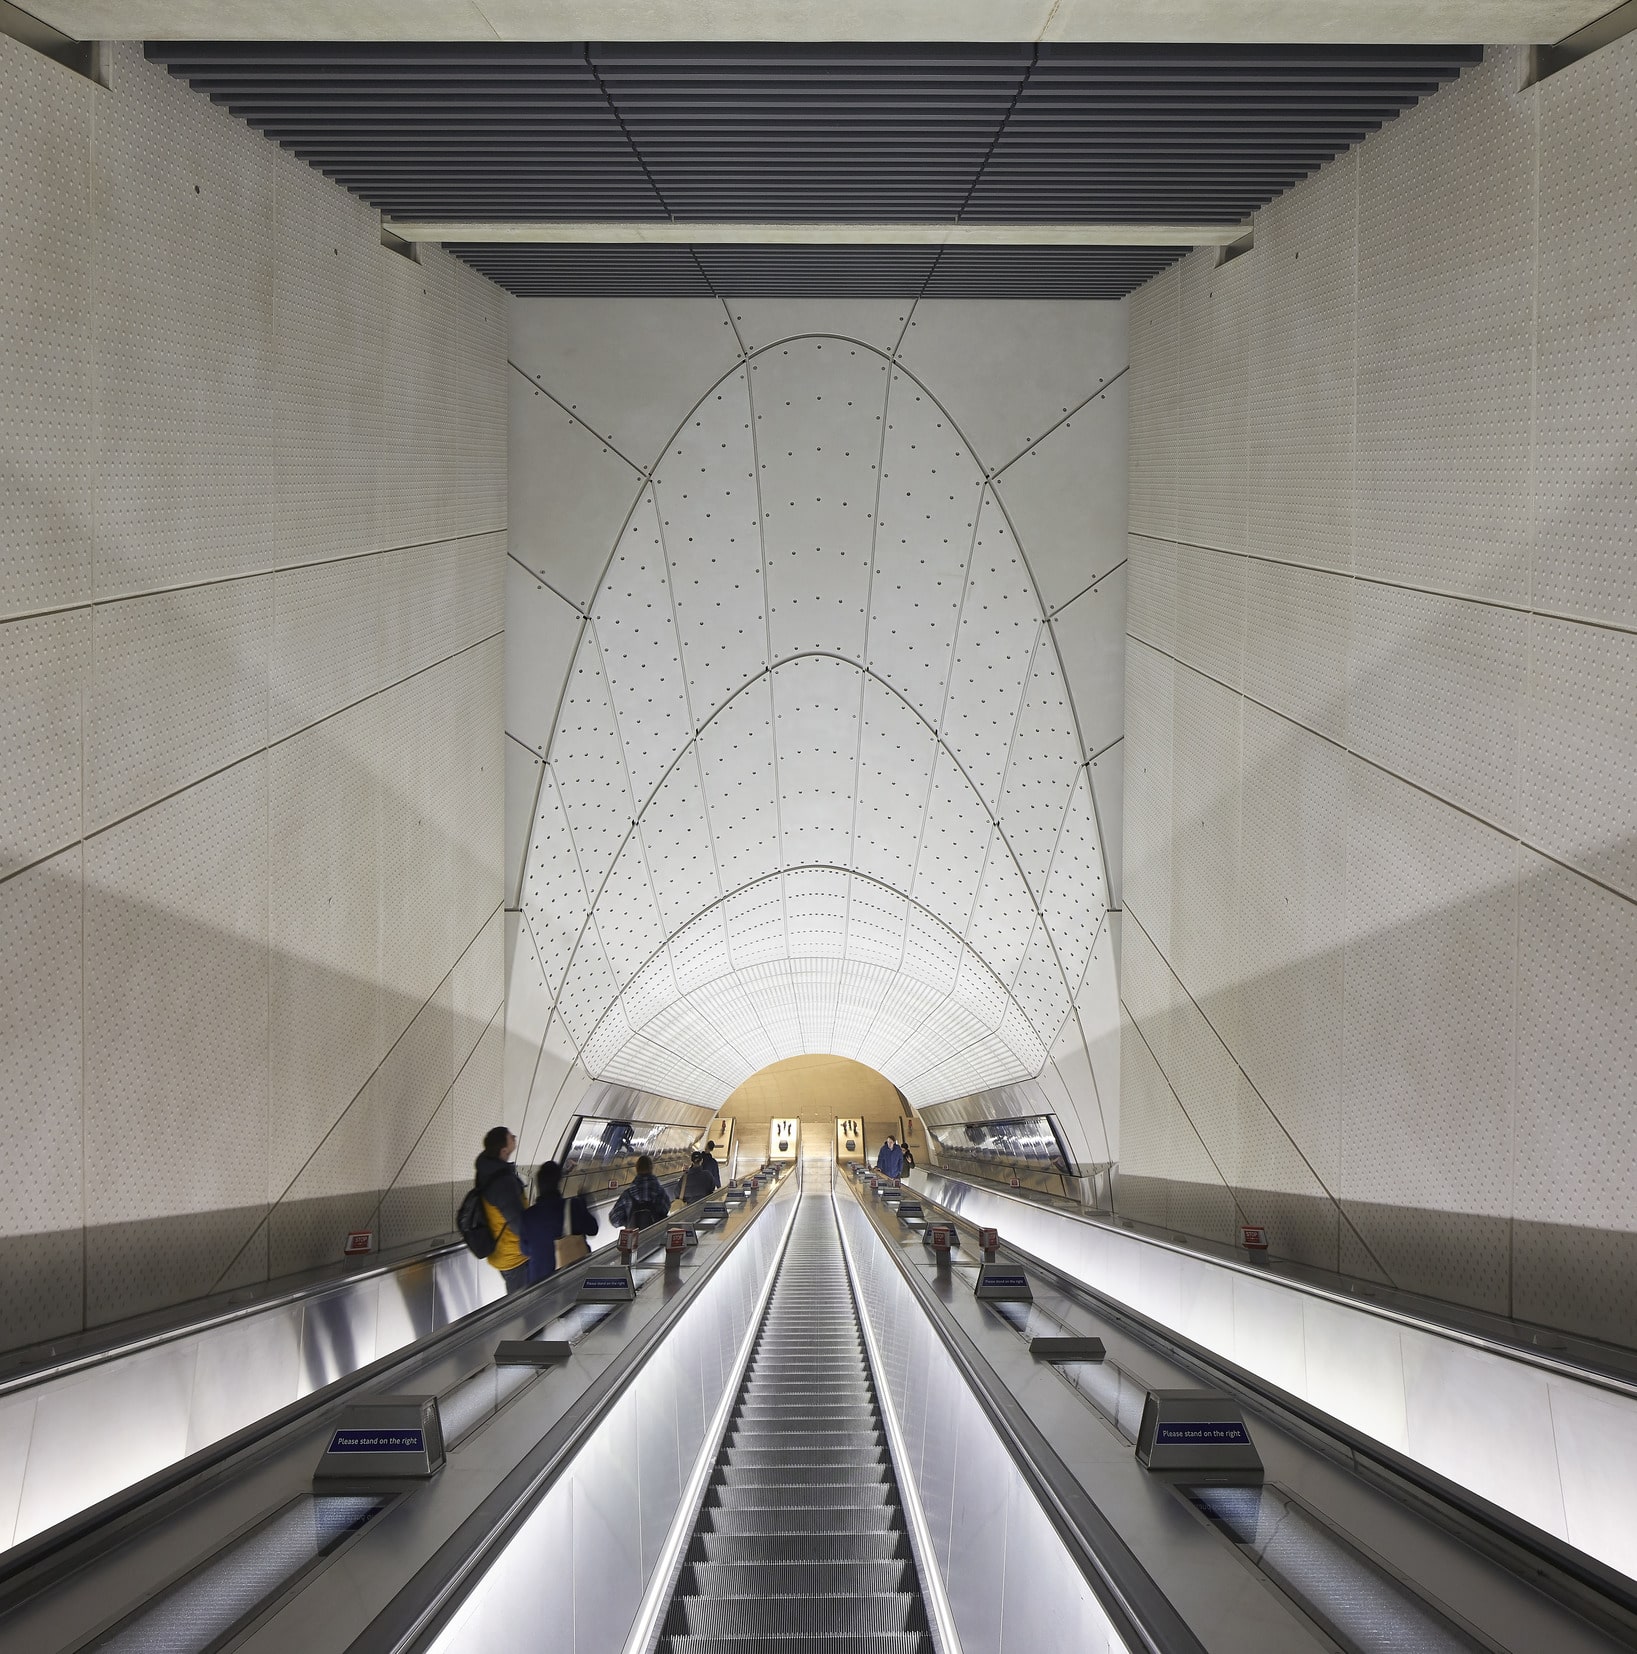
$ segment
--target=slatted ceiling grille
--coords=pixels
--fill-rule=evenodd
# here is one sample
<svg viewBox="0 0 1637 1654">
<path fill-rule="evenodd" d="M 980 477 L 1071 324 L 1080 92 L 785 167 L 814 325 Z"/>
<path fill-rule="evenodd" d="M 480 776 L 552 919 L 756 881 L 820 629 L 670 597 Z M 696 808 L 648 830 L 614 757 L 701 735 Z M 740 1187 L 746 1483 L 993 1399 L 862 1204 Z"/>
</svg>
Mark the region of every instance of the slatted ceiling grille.
<svg viewBox="0 0 1637 1654">
<path fill-rule="evenodd" d="M 929 44 L 151 43 L 148 55 L 385 213 L 405 218 L 1052 222 L 1237 222 L 1480 58 L 1478 47 Z M 588 293 L 668 295 L 1121 297 L 1176 258 L 1177 250 L 1129 248 L 706 248 L 458 247 L 458 254 L 517 295 Z"/>
</svg>

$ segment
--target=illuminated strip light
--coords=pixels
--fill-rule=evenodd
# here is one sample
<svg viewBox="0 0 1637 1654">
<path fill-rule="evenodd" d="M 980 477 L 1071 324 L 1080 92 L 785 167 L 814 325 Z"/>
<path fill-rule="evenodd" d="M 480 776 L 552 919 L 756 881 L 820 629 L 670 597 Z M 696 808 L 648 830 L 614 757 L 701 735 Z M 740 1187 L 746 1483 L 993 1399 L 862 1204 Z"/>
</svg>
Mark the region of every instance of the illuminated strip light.
<svg viewBox="0 0 1637 1654">
<path fill-rule="evenodd" d="M 415 220 L 383 219 L 382 229 L 406 242 L 596 245 L 773 245 L 1082 246 L 1131 247 L 1228 245 L 1247 233 L 1244 224 L 1108 223 L 1061 223 L 1019 224 L 908 222 L 770 222 L 698 221 Z"/>
</svg>

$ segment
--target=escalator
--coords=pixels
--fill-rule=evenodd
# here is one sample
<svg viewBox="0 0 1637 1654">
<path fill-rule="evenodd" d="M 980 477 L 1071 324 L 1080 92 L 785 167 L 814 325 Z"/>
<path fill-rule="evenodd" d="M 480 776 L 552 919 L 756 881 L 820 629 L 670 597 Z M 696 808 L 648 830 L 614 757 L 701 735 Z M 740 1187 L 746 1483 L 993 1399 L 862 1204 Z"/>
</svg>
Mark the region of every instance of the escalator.
<svg viewBox="0 0 1637 1654">
<path fill-rule="evenodd" d="M 658 1644 L 659 1654 L 741 1654 L 750 1647 L 794 1649 L 816 1643 L 830 1654 L 933 1654 L 926 1611 L 829 1197 L 811 1188 L 803 1200 L 684 1561 Z"/>
</svg>

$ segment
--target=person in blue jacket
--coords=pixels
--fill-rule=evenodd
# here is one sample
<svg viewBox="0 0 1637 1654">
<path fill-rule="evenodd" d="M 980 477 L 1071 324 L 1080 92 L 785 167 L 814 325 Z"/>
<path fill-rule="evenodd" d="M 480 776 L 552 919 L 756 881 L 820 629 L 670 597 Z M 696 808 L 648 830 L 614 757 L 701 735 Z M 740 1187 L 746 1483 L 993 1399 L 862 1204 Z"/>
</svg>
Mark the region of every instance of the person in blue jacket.
<svg viewBox="0 0 1637 1654">
<path fill-rule="evenodd" d="M 535 1202 L 522 1213 L 519 1240 L 528 1264 L 527 1284 L 532 1285 L 551 1276 L 556 1270 L 556 1242 L 566 1235 L 592 1236 L 598 1232 L 599 1225 L 582 1194 L 566 1199 L 561 1192 L 561 1168 L 557 1162 L 549 1161 L 541 1164 L 536 1173 L 537 1195 Z"/>
<path fill-rule="evenodd" d="M 904 1152 L 894 1136 L 888 1135 L 879 1152 L 876 1165 L 877 1170 L 887 1177 L 898 1180 L 904 1173 Z"/>
</svg>

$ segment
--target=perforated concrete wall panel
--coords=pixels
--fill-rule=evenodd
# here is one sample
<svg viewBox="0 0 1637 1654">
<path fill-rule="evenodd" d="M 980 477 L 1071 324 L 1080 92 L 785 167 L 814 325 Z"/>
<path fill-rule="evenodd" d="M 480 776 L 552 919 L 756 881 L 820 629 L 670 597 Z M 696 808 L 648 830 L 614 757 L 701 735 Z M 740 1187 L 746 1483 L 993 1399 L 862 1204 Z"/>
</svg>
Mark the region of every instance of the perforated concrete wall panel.
<svg viewBox="0 0 1637 1654">
<path fill-rule="evenodd" d="M 0 1333 L 7 1348 L 338 1258 L 346 1228 L 371 1226 L 412 1145 L 391 1159 L 392 1079 L 379 1065 L 440 991 L 449 1053 L 415 1130 L 418 1141 L 502 1005 L 502 671 L 508 308 L 506 295 L 435 248 L 417 266 L 382 249 L 373 212 L 149 66 L 135 46 L 117 49 L 109 89 L 0 39 L 0 122 L 7 132 L 5 285 L 0 361 L 8 387 L 0 479 L 0 646 L 7 716 L 0 740 L 0 911 L 30 984 L 7 995 L 30 1016 L 0 1060 L 0 1141 L 36 1187 L 20 1204 L 33 1239 L 6 1241 L 30 1281 Z M 38 1161 L 39 1108 L 49 1107 L 81 1170 Z M 493 1058 L 468 1083 L 502 1110 Z"/>
<path fill-rule="evenodd" d="M 1627 135 L 1637 42 L 1627 39 L 1526 90 L 1521 56 L 1508 49 L 1258 214 L 1254 247 L 1219 268 L 1198 254 L 1131 298 L 1132 404 L 1124 771 L 1123 1211 L 1220 1236 L 1235 1210 L 1269 1225 L 1275 1251 L 1448 1299 L 1631 1344 L 1637 1325 L 1620 1293 L 1637 1201 L 1623 1177 L 1613 1080 L 1628 1069 L 1609 1012 L 1636 885 L 1630 871 L 1633 563 L 1609 549 L 1636 544 L 1626 371 L 1637 301 L 1609 276 L 1631 206 Z M 1208 1019 L 1231 1053 L 1240 1082 L 1200 1066 L 1199 1024 Z M 1224 377 L 1243 386 L 1243 454 L 1237 413 L 1219 400 Z"/>
</svg>

